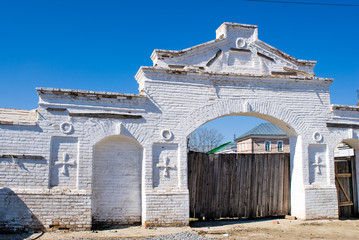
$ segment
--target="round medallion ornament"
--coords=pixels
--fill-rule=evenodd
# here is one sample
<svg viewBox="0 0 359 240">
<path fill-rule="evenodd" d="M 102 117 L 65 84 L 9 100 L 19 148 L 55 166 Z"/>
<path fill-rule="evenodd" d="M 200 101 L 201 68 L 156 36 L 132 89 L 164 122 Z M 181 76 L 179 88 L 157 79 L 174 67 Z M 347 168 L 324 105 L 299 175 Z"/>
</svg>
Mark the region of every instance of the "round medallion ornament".
<svg viewBox="0 0 359 240">
<path fill-rule="evenodd" d="M 322 140 L 323 136 L 320 134 L 322 133 L 320 133 L 316 131 L 315 133 L 314 131 L 313 138 L 316 142 L 320 142 Z"/>
<path fill-rule="evenodd" d="M 61 131 L 66 134 L 68 134 L 72 132 L 73 128 L 72 124 L 68 122 L 63 122 L 60 126 Z"/>
<path fill-rule="evenodd" d="M 164 139 L 168 141 L 169 140 L 171 140 L 172 136 L 173 136 L 170 130 L 166 129 L 164 129 L 163 131 L 162 129 L 161 135 Z"/>
<path fill-rule="evenodd" d="M 236 42 L 236 46 L 237 48 L 241 48 L 245 47 L 246 43 L 246 41 L 244 39 L 240 38 L 238 38 Z"/>
</svg>

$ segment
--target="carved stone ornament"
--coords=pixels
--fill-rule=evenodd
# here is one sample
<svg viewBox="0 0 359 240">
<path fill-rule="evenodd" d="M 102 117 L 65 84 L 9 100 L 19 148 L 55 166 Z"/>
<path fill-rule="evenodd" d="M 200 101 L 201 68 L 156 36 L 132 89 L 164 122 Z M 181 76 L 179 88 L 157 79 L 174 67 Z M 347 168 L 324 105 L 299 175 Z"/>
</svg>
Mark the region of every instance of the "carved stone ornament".
<svg viewBox="0 0 359 240">
<path fill-rule="evenodd" d="M 315 133 L 314 131 L 313 138 L 316 142 L 320 142 L 323 138 L 324 137 L 320 134 L 322 133 L 320 133 L 316 131 Z"/>
<path fill-rule="evenodd" d="M 62 161 L 60 160 L 54 163 L 54 166 L 61 166 L 61 170 L 60 173 L 64 175 L 69 175 L 68 170 L 67 168 L 76 166 L 76 161 L 74 160 L 70 160 L 68 153 L 63 153 L 62 160 Z"/>
<path fill-rule="evenodd" d="M 157 169 L 158 168 L 162 168 L 164 169 L 163 174 L 164 177 L 168 177 L 169 175 L 169 171 L 170 169 L 174 169 L 176 167 L 173 165 L 168 163 L 170 162 L 170 161 L 168 157 L 164 157 L 162 163 L 160 163 L 156 164 Z"/>
<path fill-rule="evenodd" d="M 162 129 L 161 135 L 164 139 L 168 141 L 169 140 L 171 140 L 172 136 L 173 136 L 170 130 L 166 129 L 164 129 L 163 131 Z"/>
<path fill-rule="evenodd" d="M 68 134 L 72 132 L 73 128 L 72 124 L 68 122 L 64 122 L 60 125 L 60 129 L 63 133 Z"/>
<path fill-rule="evenodd" d="M 246 41 L 242 38 L 238 38 L 236 41 L 236 47 L 239 48 L 244 48 L 246 45 Z"/>
<path fill-rule="evenodd" d="M 319 156 L 320 155 L 316 155 L 315 157 L 315 161 L 312 165 L 314 168 L 315 166 L 316 171 L 315 169 L 315 173 L 321 175 L 321 167 L 325 167 L 325 164 L 323 164 Z"/>
</svg>

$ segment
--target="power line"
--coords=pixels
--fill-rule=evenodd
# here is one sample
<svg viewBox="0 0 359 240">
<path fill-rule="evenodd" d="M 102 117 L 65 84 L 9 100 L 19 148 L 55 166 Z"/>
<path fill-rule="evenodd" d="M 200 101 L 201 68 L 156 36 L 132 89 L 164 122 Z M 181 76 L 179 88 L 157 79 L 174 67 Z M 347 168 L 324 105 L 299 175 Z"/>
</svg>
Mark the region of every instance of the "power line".
<svg viewBox="0 0 359 240">
<path fill-rule="evenodd" d="M 359 5 L 352 4 L 348 4 L 332 3 L 328 3 L 310 2 L 296 2 L 284 1 L 280 1 L 262 0 L 244 0 L 247 1 L 259 2 L 276 3 L 280 3 L 297 4 L 314 5 L 334 6 L 340 6 L 355 7 L 359 7 Z"/>
</svg>

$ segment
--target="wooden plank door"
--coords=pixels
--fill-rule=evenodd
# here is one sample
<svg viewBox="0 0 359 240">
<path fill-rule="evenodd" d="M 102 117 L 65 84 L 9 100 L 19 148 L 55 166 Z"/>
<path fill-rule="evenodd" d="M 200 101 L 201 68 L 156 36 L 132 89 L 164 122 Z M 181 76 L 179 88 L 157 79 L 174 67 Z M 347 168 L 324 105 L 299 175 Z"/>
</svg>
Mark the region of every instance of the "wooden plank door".
<svg viewBox="0 0 359 240">
<path fill-rule="evenodd" d="M 339 216 L 341 218 L 349 218 L 354 215 L 353 186 L 353 170 L 352 172 L 353 158 L 335 158 L 335 179 L 337 191 L 338 198 Z"/>
<path fill-rule="evenodd" d="M 190 200 L 190 217 L 199 219 L 239 218 L 256 218 L 272 216 L 283 216 L 290 213 L 290 180 L 289 153 L 269 154 L 207 154 L 203 153 L 189 152 L 188 157 L 188 180 Z"/>
</svg>

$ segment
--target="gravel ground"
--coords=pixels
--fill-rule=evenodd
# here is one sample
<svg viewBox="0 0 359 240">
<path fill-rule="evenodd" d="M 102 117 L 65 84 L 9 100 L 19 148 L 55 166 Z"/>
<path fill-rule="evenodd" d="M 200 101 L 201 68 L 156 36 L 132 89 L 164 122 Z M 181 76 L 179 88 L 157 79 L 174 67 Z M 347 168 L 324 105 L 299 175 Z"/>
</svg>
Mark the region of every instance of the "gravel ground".
<svg viewBox="0 0 359 240">
<path fill-rule="evenodd" d="M 212 240 L 212 238 L 209 238 L 201 236 L 195 233 L 185 232 L 180 232 L 182 233 L 170 234 L 147 238 L 135 238 L 137 240 L 182 240 L 186 239 L 191 240 Z M 33 234 L 32 236 L 28 237 L 24 234 L 11 234 L 5 235 L 5 234 L 0 236 L 0 240 L 34 240 L 36 239 L 41 240 L 43 235 L 39 234 Z M 71 237 L 69 238 L 62 238 L 60 239 L 77 240 L 97 240 L 100 238 L 95 237 L 91 237 L 79 238 Z M 105 239 L 112 240 L 110 239 L 125 240 L 133 240 L 134 238 L 116 238 L 111 237 L 107 238 L 102 238 L 100 239 Z"/>
<path fill-rule="evenodd" d="M 204 240 L 215 239 L 236 240 L 240 239 L 251 240 L 268 240 L 289 239 L 293 240 L 322 239 L 330 240 L 345 239 L 359 239 L 359 219 L 341 220 L 320 220 L 308 221 L 277 219 L 250 220 L 252 221 L 241 220 L 201 222 L 192 222 L 190 227 L 169 227 L 147 228 L 139 226 L 129 226 L 103 230 L 75 232 L 65 231 L 58 231 L 41 233 L 4 234 L 0 234 L 0 240 L 22 240 L 26 239 L 37 240 L 116 240 L 121 239 L 152 240 L 183 239 Z"/>
<path fill-rule="evenodd" d="M 208 240 L 212 239 L 210 238 L 203 237 L 197 234 L 186 232 L 181 232 L 183 233 L 173 234 L 167 235 L 154 237 L 148 238 L 144 238 L 141 240 L 181 240 L 185 239 L 194 240 Z"/>
</svg>

